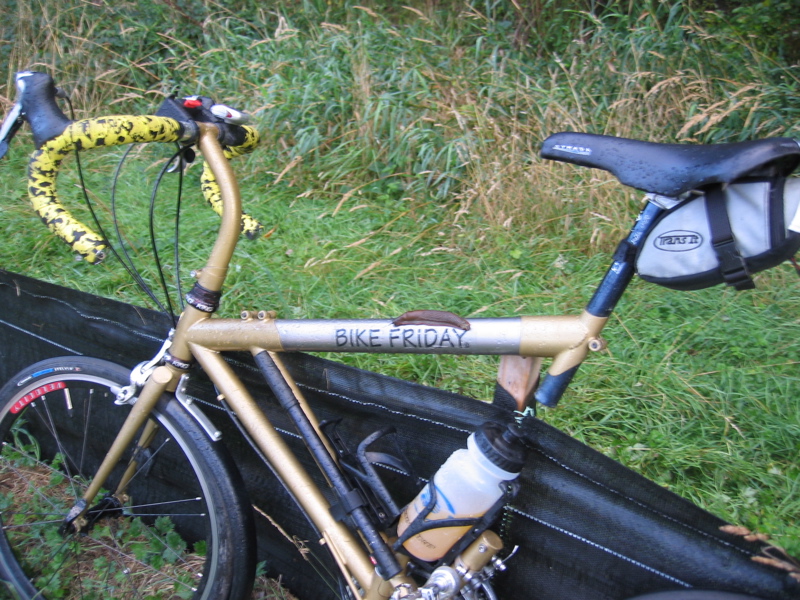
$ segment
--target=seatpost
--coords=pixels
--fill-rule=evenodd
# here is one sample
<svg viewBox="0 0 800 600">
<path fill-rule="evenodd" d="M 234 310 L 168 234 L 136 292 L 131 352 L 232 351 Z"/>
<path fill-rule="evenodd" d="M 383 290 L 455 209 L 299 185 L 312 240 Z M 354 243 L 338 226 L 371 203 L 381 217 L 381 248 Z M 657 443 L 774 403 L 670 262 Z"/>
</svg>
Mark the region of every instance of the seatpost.
<svg viewBox="0 0 800 600">
<path fill-rule="evenodd" d="M 635 272 L 635 261 L 638 250 L 645 241 L 657 218 L 665 210 L 649 201 L 640 213 L 634 226 L 627 237 L 619 245 L 614 255 L 612 263 L 585 309 L 590 316 L 604 319 L 609 317 L 631 280 Z M 545 406 L 553 407 L 557 404 L 577 371 L 579 363 L 557 375 L 549 374 L 545 377 L 535 394 L 535 400 Z"/>
<path fill-rule="evenodd" d="M 612 264 L 585 309 L 591 314 L 600 317 L 609 317 L 633 277 L 635 270 L 635 261 L 638 250 L 644 242 L 658 217 L 664 209 L 649 201 L 639 214 L 635 224 L 627 238 L 620 243 L 614 255 Z"/>
</svg>

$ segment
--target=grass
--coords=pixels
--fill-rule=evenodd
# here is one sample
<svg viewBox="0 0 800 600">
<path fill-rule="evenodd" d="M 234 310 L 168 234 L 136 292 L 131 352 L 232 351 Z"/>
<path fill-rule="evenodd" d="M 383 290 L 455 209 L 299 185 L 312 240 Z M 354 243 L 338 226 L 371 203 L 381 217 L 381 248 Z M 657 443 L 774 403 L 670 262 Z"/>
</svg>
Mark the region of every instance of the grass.
<svg viewBox="0 0 800 600">
<path fill-rule="evenodd" d="M 432 2 L 407 9 L 315 2 L 264 8 L 246 2 L 235 12 L 222 2 L 197 3 L 190 19 L 165 30 L 156 21 L 177 22 L 174 3 L 100 3 L 103 19 L 93 18 L 88 4 L 66 2 L 39 12 L 31 1 L 4 2 L 18 17 L 0 50 L 8 75 L 0 96 L 11 102 L 10 72 L 26 67 L 49 70 L 73 95 L 79 117 L 108 112 L 151 112 L 167 92 L 203 93 L 252 111 L 264 141 L 254 154 L 236 160 L 247 210 L 264 221 L 270 237 L 240 244 L 226 288 L 224 315 L 236 315 L 242 308 L 275 309 L 286 317 L 394 316 L 416 308 L 445 309 L 467 316 L 575 313 L 582 308 L 636 214 L 641 197 L 603 173 L 540 161 L 537 147 L 549 132 L 578 130 L 663 141 L 726 142 L 776 135 L 798 136 L 798 71 L 720 19 L 689 10 L 682 3 L 652 3 L 631 13 L 616 6 L 600 15 L 552 12 L 546 30 L 534 32 L 522 51 L 513 44 L 510 25 L 479 3 L 453 3 L 448 13 Z M 800 452 L 798 279 L 786 264 L 758 277 L 758 290 L 744 293 L 718 288 L 683 294 L 635 281 L 605 332 L 610 349 L 588 360 L 559 408 L 542 412 L 545 419 L 667 487 L 731 521 L 772 534 L 778 544 L 800 555 L 800 494 L 797 487 Z M 127 302 L 144 303 L 114 259 L 96 267 L 73 261 L 61 242 L 49 236 L 28 207 L 24 191 L 28 134 L 20 133 L 3 165 L 0 266 Z M 496 358 L 355 355 L 342 358 L 352 364 L 486 399 L 492 395 Z M 119 186 L 121 218 L 140 266 L 147 270 L 147 185 L 167 151 L 145 148 L 125 171 Z M 198 168 L 189 170 L 181 236 L 184 271 L 199 267 L 216 222 L 193 188 Z M 119 150 L 83 155 L 84 172 L 100 206 Z M 163 256 L 170 263 L 174 182 L 168 182 L 158 206 Z M 83 219 L 71 162 L 58 181 L 66 199 Z"/>
<path fill-rule="evenodd" d="M 21 444 L 17 447 L 6 446 L 0 461 L 0 507 L 6 519 L 9 541 L 21 554 L 26 571 L 33 574 L 37 589 L 54 598 L 103 598 L 113 593 L 116 598 L 142 594 L 149 598 L 189 598 L 198 572 L 202 572 L 204 555 L 191 551 L 175 530 L 169 518 L 161 517 L 149 526 L 138 519 L 106 519 L 88 534 L 61 536 L 44 515 L 65 514 L 75 501 L 74 488 L 76 484 L 62 473 L 63 456 L 58 455 L 50 462 L 33 457 L 37 452 Z M 63 573 L 71 573 L 72 577 L 64 578 Z"/>
</svg>

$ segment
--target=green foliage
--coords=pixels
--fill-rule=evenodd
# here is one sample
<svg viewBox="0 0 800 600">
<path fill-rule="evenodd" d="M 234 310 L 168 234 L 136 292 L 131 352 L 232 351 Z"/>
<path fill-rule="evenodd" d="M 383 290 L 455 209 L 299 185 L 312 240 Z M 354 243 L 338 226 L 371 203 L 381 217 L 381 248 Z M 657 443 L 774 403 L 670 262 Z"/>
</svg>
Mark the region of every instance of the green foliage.
<svg viewBox="0 0 800 600">
<path fill-rule="evenodd" d="M 737 32 L 739 36 L 748 40 L 774 58 L 797 64 L 800 60 L 800 14 L 795 3 L 789 0 L 760 0 L 762 1 L 733 2 L 734 8 L 729 8 L 728 13 L 722 16 L 729 21 L 729 27 Z"/>
<path fill-rule="evenodd" d="M 175 565 L 149 588 L 141 589 L 144 598 L 191 597 L 192 575 L 180 571 L 180 565 L 194 558 L 169 518 L 160 516 L 151 527 L 138 518 L 126 517 L 99 521 L 87 534 L 63 535 L 50 518 L 42 519 L 43 515 L 64 515 L 73 505 L 76 493 L 81 494 L 84 490 L 75 486 L 81 481 L 76 477 L 68 477 L 64 456 L 58 453 L 49 460 L 29 453 L 39 447 L 25 443 L 21 446 L 5 445 L 0 456 L 0 470 L 4 483 L 0 496 L 0 506 L 4 513 L 5 525 L 12 524 L 6 531 L 15 549 L 25 548 L 24 559 L 26 572 L 35 574 L 34 583 L 48 598 L 68 598 L 75 581 L 65 575 L 80 569 L 82 598 L 105 598 L 116 589 L 121 596 L 130 592 L 132 576 L 129 568 L 132 563 L 152 567 L 154 573 L 166 564 Z M 14 439 L 21 441 L 27 434 L 15 424 L 19 431 Z M 93 569 L 94 576 L 87 574 L 87 569 Z M 96 590 L 91 584 L 97 582 Z"/>
</svg>

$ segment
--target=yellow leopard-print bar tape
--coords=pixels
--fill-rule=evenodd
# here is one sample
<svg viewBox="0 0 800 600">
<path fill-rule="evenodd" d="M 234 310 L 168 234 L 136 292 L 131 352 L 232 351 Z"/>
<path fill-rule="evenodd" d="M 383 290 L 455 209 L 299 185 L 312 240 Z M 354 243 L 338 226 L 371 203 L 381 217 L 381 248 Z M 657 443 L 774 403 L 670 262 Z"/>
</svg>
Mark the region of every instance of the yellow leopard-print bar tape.
<svg viewBox="0 0 800 600">
<path fill-rule="evenodd" d="M 146 142 L 172 142 L 180 139 L 181 129 L 177 121 L 168 118 L 151 116 L 112 116 L 101 118 L 77 121 L 69 125 L 62 134 L 44 144 L 32 154 L 29 166 L 29 197 L 36 211 L 50 230 L 64 240 L 75 251 L 91 263 L 99 263 L 105 256 L 107 244 L 103 238 L 72 216 L 59 201 L 56 190 L 56 180 L 59 168 L 64 158 L 74 150 L 85 150 L 97 147 Z"/>
<path fill-rule="evenodd" d="M 205 198 L 217 214 L 222 215 L 222 205 L 221 192 L 216 180 L 208 164 L 204 162 L 204 167 L 201 177 L 201 187 Z M 234 147 L 223 146 L 223 154 L 229 159 L 251 152 L 258 143 L 259 137 L 256 130 L 248 126 L 243 126 L 246 136 L 245 141 L 242 145 Z M 263 228 L 263 224 L 243 211 L 242 215 L 241 230 L 249 239 L 255 239 Z"/>
</svg>

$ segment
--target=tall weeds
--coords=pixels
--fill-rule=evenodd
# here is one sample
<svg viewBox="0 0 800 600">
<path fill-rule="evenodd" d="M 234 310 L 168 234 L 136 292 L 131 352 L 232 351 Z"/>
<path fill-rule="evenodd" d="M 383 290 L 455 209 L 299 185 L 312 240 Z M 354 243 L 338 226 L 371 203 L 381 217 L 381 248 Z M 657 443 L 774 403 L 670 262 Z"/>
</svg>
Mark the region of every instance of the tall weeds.
<svg viewBox="0 0 800 600">
<path fill-rule="evenodd" d="M 546 226 L 564 203 L 564 169 L 536 161 L 537 146 L 550 133 L 569 129 L 661 141 L 720 142 L 794 133 L 799 110 L 797 70 L 776 64 L 731 31 L 710 35 L 682 3 L 648 3 L 645 8 L 613 4 L 598 17 L 588 13 L 554 11 L 555 3 L 543 3 L 548 27 L 539 25 L 527 34 L 527 45 L 518 50 L 509 27 L 489 2 L 451 3 L 438 13 L 432 4 L 392 10 L 342 4 L 332 16 L 330 5 L 306 1 L 300 9 L 267 10 L 252 2 L 233 10 L 227 2 L 207 0 L 191 9 L 161 0 L 84 3 L 76 1 L 59 3 L 4 0 L 16 18 L 5 26 L 9 48 L 3 97 L 12 100 L 11 72 L 25 68 L 47 69 L 65 88 L 77 91 L 81 115 L 111 110 L 152 110 L 163 95 L 175 92 L 206 94 L 254 109 L 270 150 L 265 169 L 280 174 L 291 164 L 294 176 L 314 174 L 324 193 L 342 196 L 356 188 L 363 193 L 431 197 L 444 202 L 457 198 L 463 211 L 476 211 L 497 226 L 512 220 L 536 233 L 558 234 L 560 225 Z M 588 202 L 581 191 L 573 192 L 587 219 L 594 213 L 615 220 L 624 203 L 598 183 Z M 590 241 L 605 239 L 593 231 Z"/>
</svg>

